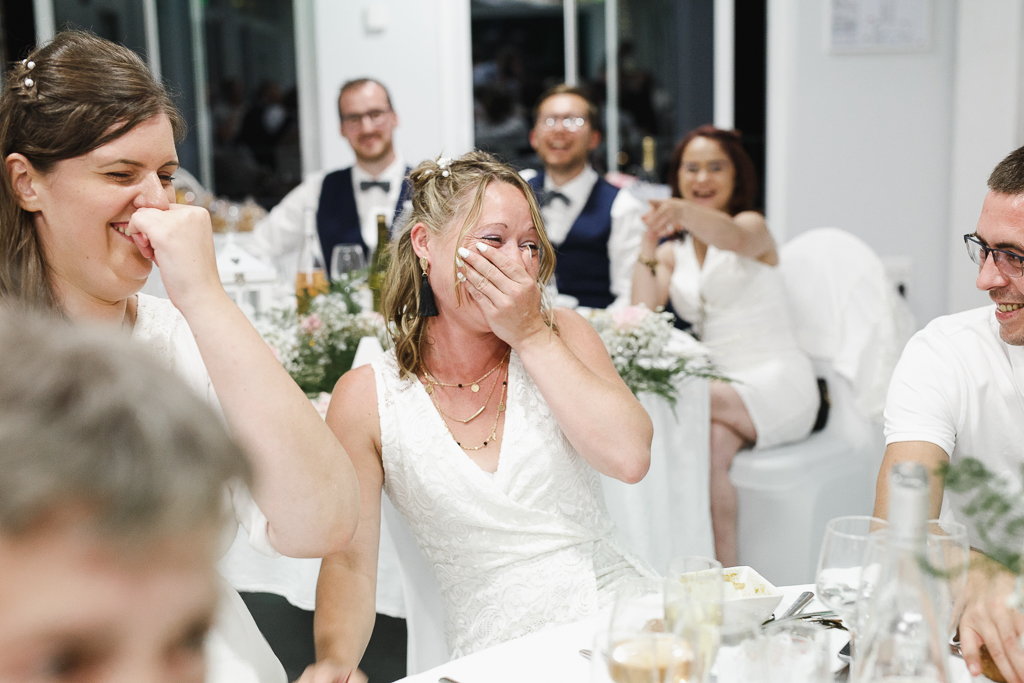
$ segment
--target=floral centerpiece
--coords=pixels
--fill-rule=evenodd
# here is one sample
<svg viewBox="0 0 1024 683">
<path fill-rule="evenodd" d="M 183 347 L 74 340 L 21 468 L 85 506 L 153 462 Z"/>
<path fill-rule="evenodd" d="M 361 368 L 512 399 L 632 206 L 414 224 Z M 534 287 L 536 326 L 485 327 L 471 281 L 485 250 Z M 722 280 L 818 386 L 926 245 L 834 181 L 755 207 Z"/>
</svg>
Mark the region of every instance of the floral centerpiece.
<svg viewBox="0 0 1024 683">
<path fill-rule="evenodd" d="M 642 305 L 635 305 L 610 311 L 595 309 L 586 314 L 607 348 L 616 369 L 629 388 L 636 394 L 647 392 L 663 397 L 674 407 L 676 400 L 676 379 L 681 376 L 689 376 L 728 381 L 710 362 L 706 348 L 687 334 L 674 330 L 672 313 L 661 311 L 655 312 Z"/>
<path fill-rule="evenodd" d="M 363 310 L 356 300 L 354 283 L 358 278 L 358 274 L 353 274 L 332 284 L 330 292 L 310 299 L 307 312 L 300 315 L 295 310 L 273 309 L 256 322 L 256 327 L 275 355 L 303 391 L 313 398 L 324 404 L 322 393 L 329 394 L 340 377 L 351 368 L 359 342 L 363 337 L 374 336 L 385 346 L 386 338 L 384 320 L 379 314 Z"/>
</svg>

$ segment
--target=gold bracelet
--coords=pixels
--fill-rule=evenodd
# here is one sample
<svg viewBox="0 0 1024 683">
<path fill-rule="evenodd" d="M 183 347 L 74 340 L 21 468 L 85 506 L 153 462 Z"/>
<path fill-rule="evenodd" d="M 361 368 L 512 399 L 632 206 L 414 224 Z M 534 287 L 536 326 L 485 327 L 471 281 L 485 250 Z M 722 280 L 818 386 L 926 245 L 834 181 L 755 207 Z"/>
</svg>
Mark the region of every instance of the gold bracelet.
<svg viewBox="0 0 1024 683">
<path fill-rule="evenodd" d="M 656 277 L 657 273 L 656 270 L 658 263 L 657 259 L 651 259 L 647 258 L 642 255 L 638 255 L 638 262 L 642 264 L 647 267 L 651 274 L 651 275 Z"/>
</svg>

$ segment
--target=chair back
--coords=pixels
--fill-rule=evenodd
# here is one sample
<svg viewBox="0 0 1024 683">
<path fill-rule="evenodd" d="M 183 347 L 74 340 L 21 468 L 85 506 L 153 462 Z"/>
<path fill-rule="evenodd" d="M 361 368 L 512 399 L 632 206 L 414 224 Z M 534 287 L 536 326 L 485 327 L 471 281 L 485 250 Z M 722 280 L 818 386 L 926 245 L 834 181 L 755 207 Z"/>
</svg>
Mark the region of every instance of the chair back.
<svg viewBox="0 0 1024 683">
<path fill-rule="evenodd" d="M 782 246 L 780 253 L 780 268 L 784 278 L 794 326 L 799 343 L 813 360 L 831 364 L 837 374 L 851 383 L 855 406 L 861 414 L 874 421 L 881 421 L 889 380 L 904 346 L 916 327 L 908 307 L 886 276 L 882 262 L 869 246 L 853 235 L 837 228 L 818 228 L 800 234 Z"/>
</svg>

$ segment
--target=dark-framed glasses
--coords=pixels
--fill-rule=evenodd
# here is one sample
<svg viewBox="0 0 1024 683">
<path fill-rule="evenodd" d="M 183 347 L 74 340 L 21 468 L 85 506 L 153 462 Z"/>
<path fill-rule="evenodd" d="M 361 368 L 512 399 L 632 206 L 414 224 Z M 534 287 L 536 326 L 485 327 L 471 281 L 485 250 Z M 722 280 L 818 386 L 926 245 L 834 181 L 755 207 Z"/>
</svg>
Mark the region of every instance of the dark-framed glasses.
<svg viewBox="0 0 1024 683">
<path fill-rule="evenodd" d="M 355 113 L 345 114 L 341 116 L 342 125 L 356 126 L 361 124 L 364 118 L 369 118 L 371 124 L 376 125 L 380 124 L 386 115 L 391 113 L 392 109 L 377 109 L 362 113 Z"/>
<path fill-rule="evenodd" d="M 963 236 L 970 258 L 981 268 L 991 254 L 998 271 L 1005 276 L 1011 278 L 1018 278 L 1024 276 L 1024 256 L 1005 250 L 992 248 L 983 243 L 976 235 L 969 234 Z"/>
<path fill-rule="evenodd" d="M 579 116 L 569 116 L 565 117 L 548 117 L 542 120 L 543 125 L 547 128 L 552 129 L 556 128 L 560 126 L 570 131 L 575 131 L 581 129 L 586 123 L 586 118 Z"/>
</svg>

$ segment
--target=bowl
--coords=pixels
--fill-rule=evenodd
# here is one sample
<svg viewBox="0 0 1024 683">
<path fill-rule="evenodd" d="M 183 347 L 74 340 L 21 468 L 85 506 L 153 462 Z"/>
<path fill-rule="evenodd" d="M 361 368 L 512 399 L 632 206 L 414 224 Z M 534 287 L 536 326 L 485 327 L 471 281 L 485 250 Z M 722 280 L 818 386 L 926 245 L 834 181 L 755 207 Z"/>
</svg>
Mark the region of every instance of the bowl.
<svg viewBox="0 0 1024 683">
<path fill-rule="evenodd" d="M 743 566 L 723 569 L 723 626 L 738 626 L 753 622 L 759 624 L 770 617 L 782 599 L 781 592 L 749 566 Z"/>
</svg>

